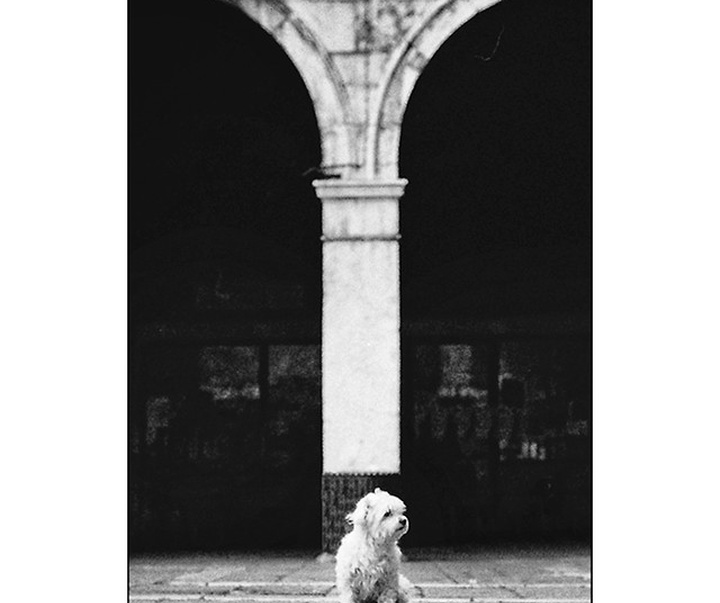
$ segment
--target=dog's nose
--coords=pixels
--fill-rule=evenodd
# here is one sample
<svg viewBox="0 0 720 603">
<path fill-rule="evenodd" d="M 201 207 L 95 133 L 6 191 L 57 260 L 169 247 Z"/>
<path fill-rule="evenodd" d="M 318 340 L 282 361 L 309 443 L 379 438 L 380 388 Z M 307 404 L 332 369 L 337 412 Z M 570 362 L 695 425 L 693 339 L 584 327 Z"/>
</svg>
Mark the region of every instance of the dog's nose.
<svg viewBox="0 0 720 603">
<path fill-rule="evenodd" d="M 399 518 L 399 522 L 402 526 L 406 525 L 407 521 L 408 520 L 404 517 L 400 517 L 402 518 Z"/>
</svg>

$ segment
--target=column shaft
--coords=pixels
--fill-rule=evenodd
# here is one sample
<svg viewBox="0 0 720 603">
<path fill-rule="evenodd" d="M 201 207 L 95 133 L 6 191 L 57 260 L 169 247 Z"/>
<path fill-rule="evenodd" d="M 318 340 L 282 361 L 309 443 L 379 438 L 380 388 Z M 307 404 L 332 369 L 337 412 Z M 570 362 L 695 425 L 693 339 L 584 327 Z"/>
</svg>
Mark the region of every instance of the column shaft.
<svg viewBox="0 0 720 603">
<path fill-rule="evenodd" d="M 344 517 L 357 499 L 373 488 L 397 482 L 400 471 L 400 331 L 398 202 L 405 185 L 405 180 L 381 181 L 348 181 L 323 180 L 315 182 L 317 193 L 323 204 L 323 323 L 322 327 L 323 381 L 323 550 L 332 552 L 342 534 L 339 527 L 344 525 Z"/>
</svg>

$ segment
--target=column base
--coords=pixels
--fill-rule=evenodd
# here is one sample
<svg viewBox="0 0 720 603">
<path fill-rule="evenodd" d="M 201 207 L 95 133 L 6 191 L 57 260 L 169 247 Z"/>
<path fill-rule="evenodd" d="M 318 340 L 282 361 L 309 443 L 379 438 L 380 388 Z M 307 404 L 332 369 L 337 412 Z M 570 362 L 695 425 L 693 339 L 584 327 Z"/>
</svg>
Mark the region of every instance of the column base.
<svg viewBox="0 0 720 603">
<path fill-rule="evenodd" d="M 349 531 L 349 526 L 345 518 L 355 507 L 358 500 L 376 488 L 380 488 L 400 497 L 400 474 L 323 474 L 321 490 L 322 508 L 322 553 L 335 554 L 341 539 Z"/>
</svg>

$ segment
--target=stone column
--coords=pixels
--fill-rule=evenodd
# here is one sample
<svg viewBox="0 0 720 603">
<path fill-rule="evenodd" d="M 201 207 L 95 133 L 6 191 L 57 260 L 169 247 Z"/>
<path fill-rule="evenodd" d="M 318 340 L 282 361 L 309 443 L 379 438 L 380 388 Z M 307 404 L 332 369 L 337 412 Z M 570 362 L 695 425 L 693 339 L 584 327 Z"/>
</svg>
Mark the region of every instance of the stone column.
<svg viewBox="0 0 720 603">
<path fill-rule="evenodd" d="M 406 183 L 405 179 L 382 180 L 320 180 L 313 182 L 322 204 L 323 253 L 322 378 L 323 420 L 323 466 L 322 489 L 323 517 L 323 552 L 334 553 L 346 526 L 344 518 L 359 498 L 376 487 L 398 490 L 400 470 L 400 330 L 398 205 Z"/>
</svg>

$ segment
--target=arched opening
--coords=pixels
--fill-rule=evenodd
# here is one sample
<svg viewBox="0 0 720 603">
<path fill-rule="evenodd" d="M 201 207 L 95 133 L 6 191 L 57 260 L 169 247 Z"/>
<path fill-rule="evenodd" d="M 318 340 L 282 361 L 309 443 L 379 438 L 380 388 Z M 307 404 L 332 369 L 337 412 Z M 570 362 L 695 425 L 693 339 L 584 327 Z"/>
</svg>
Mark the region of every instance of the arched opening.
<svg viewBox="0 0 720 603">
<path fill-rule="evenodd" d="M 313 485 L 321 475 L 319 344 L 321 297 L 320 208 L 306 169 L 320 164 L 320 138 L 311 99 L 295 67 L 274 40 L 237 8 L 218 1 L 192 0 L 137 1 L 130 4 L 130 157 L 129 234 L 130 334 L 130 532 L 132 549 L 219 548 L 313 545 L 320 539 L 320 503 Z"/>
<path fill-rule="evenodd" d="M 427 518 L 415 517 L 415 534 L 424 533 L 427 542 L 471 541 L 491 537 L 585 537 L 589 532 L 590 309 L 591 247 L 591 14 L 589 2 L 505 0 L 477 15 L 452 35 L 427 64 L 413 91 L 404 116 L 400 148 L 400 174 L 409 181 L 401 206 L 401 285 L 403 345 L 403 476 L 408 488 L 427 511 Z"/>
<path fill-rule="evenodd" d="M 231 228 L 268 238 L 293 253 L 318 263 L 319 211 L 310 182 L 302 176 L 305 170 L 320 163 L 320 140 L 312 103 L 300 77 L 292 63 L 272 38 L 238 9 L 217 1 L 183 0 L 179 2 L 131 2 L 131 152 L 130 247 L 133 252 L 170 235 L 205 228 Z"/>
</svg>

